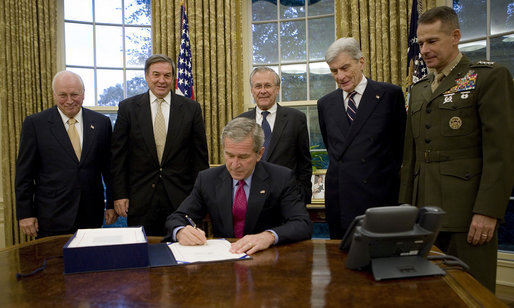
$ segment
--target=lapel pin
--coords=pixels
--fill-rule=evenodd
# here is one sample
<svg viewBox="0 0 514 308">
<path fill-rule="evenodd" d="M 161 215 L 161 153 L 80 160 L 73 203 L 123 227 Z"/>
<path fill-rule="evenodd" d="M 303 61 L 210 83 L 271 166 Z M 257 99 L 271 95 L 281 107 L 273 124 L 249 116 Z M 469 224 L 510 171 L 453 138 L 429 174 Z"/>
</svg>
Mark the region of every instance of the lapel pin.
<svg viewBox="0 0 514 308">
<path fill-rule="evenodd" d="M 261 194 L 265 194 L 265 190 L 261 190 L 260 193 Z"/>
<path fill-rule="evenodd" d="M 92 128 L 90 129 L 94 129 L 94 126 L 93 125 L 89 126 Z"/>
<path fill-rule="evenodd" d="M 380 96 L 378 95 L 375 96 L 377 97 L 375 98 L 380 99 Z"/>
</svg>

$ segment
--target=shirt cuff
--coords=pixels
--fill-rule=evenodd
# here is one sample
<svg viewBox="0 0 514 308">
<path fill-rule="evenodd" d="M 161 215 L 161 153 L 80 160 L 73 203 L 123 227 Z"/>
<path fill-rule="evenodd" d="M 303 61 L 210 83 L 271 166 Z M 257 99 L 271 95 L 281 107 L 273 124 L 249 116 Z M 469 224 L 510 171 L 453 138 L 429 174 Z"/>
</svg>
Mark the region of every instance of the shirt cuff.
<svg viewBox="0 0 514 308">
<path fill-rule="evenodd" d="M 177 242 L 177 240 L 176 236 L 178 232 L 179 231 L 184 228 L 186 227 L 184 226 L 178 226 L 180 227 L 176 227 L 173 231 L 172 240 L 176 242 Z"/>
<path fill-rule="evenodd" d="M 269 229 L 265 231 L 271 232 L 274 236 L 275 240 L 273 244 L 274 245 L 276 245 L 278 242 L 279 238 L 276 232 L 270 229 Z"/>
</svg>

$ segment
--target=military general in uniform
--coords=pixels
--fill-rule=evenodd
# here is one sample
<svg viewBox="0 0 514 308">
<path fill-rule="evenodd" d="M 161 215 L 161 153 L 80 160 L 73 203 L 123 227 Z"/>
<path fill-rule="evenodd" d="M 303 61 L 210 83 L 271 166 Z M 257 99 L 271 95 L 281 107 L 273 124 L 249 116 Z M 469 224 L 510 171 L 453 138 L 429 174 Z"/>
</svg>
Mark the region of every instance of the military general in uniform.
<svg viewBox="0 0 514 308">
<path fill-rule="evenodd" d="M 423 206 L 439 206 L 446 212 L 436 244 L 445 253 L 458 257 L 470 266 L 470 271 L 476 279 L 494 292 L 496 276 L 497 240 L 497 225 L 503 219 L 514 182 L 513 157 L 514 123 L 514 87 L 511 74 L 506 68 L 492 62 L 482 61 L 473 63 L 459 52 L 458 45 L 461 36 L 457 14 L 450 7 L 437 7 L 426 12 L 419 18 L 417 35 L 423 59 L 432 72 L 413 86 L 411 90 L 404 149 L 404 159 L 401 172 L 400 202 Z"/>
</svg>

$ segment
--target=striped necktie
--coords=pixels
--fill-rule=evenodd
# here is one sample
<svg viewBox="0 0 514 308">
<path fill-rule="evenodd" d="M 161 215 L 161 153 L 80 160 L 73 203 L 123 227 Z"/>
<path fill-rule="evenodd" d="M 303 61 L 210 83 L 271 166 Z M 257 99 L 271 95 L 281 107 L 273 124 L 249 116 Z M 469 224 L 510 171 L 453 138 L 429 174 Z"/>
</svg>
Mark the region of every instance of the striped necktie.
<svg viewBox="0 0 514 308">
<path fill-rule="evenodd" d="M 346 111 L 351 124 L 354 120 L 355 120 L 357 111 L 357 107 L 355 102 L 354 97 L 357 93 L 356 91 L 352 91 L 348 96 L 348 106 Z"/>
</svg>

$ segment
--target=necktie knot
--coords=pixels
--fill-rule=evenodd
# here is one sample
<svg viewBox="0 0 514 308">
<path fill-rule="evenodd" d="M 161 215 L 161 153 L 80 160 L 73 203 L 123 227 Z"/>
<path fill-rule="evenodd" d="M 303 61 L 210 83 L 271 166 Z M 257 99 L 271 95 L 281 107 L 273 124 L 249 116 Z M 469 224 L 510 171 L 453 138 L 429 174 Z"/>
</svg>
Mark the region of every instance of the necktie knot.
<svg viewBox="0 0 514 308">
<path fill-rule="evenodd" d="M 69 118 L 68 120 L 68 124 L 71 125 L 73 125 L 77 123 L 77 120 L 73 118 Z"/>
<path fill-rule="evenodd" d="M 435 74 L 434 79 L 431 85 L 432 91 L 434 91 L 436 90 L 441 81 L 445 76 L 443 72 L 440 72 Z"/>
<path fill-rule="evenodd" d="M 264 119 L 266 119 L 267 115 L 269 115 L 269 112 L 268 111 L 264 111 L 261 113 Z"/>
<path fill-rule="evenodd" d="M 245 183 L 246 185 L 245 180 L 239 180 L 238 185 L 238 189 L 240 187 L 244 187 Z"/>
<path fill-rule="evenodd" d="M 350 98 L 348 99 L 353 99 L 354 97 L 357 93 L 356 91 L 351 91 L 353 92 L 350 92 L 348 96 Z"/>
</svg>

